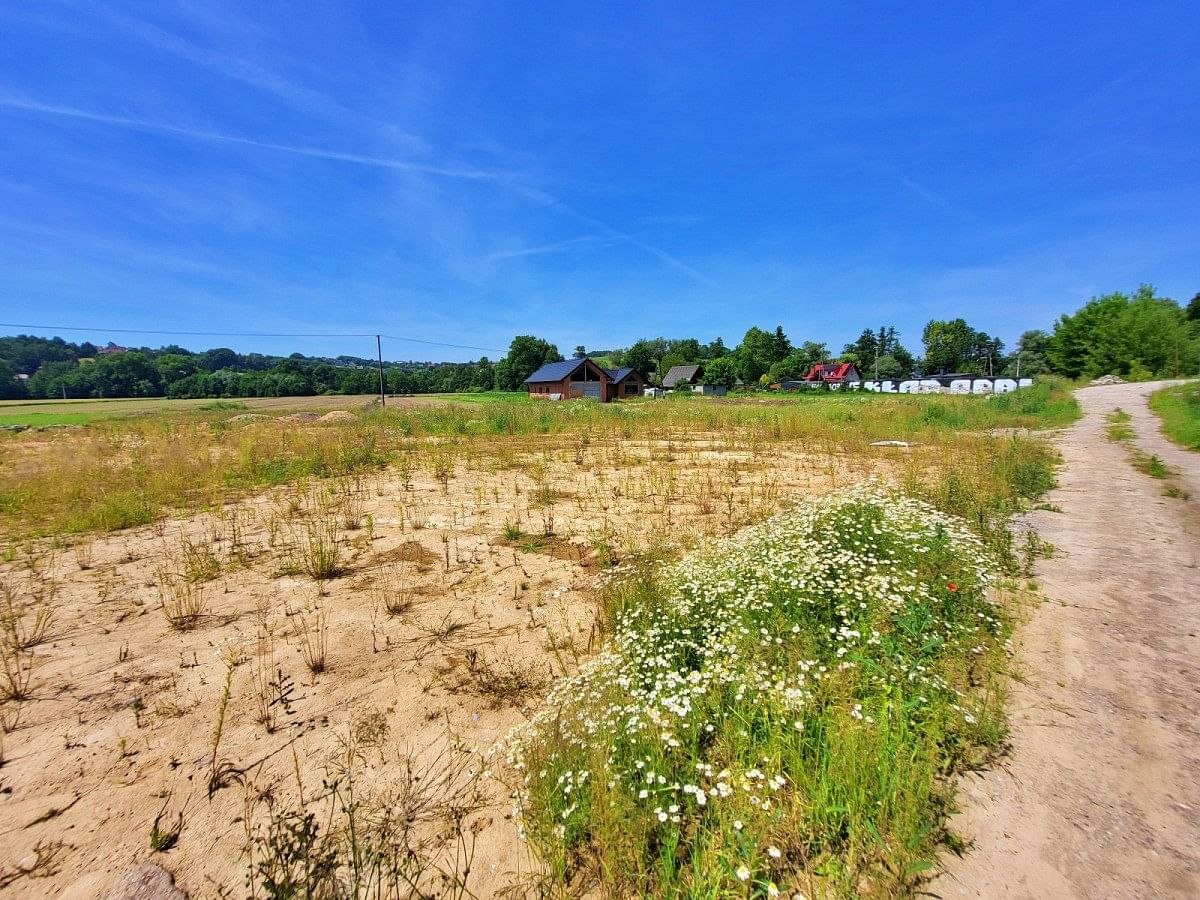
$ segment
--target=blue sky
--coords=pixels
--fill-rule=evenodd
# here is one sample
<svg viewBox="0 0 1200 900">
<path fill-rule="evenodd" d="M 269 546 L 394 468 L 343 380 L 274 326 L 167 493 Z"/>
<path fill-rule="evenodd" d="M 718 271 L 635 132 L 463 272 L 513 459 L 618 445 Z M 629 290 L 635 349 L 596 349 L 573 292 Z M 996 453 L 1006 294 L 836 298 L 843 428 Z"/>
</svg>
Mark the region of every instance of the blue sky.
<svg viewBox="0 0 1200 900">
<path fill-rule="evenodd" d="M 1147 282 L 1184 301 L 1200 289 L 1200 8 L 1195 2 L 1041 4 L 357 3 L 0 1 L 0 322 L 242 332 L 379 332 L 502 349 L 515 333 L 534 333 L 570 348 L 624 346 L 641 336 L 722 336 L 730 346 L 754 323 L 839 346 L 866 326 L 894 323 L 914 350 L 925 320 L 958 316 L 1009 341 L 1098 294 Z M 180 338 L 185 347 L 367 355 L 374 345 L 358 339 Z M 462 359 L 480 352 L 390 343 L 388 358 Z M 159 345 L 171 338 L 95 332 L 63 336 Z"/>
</svg>

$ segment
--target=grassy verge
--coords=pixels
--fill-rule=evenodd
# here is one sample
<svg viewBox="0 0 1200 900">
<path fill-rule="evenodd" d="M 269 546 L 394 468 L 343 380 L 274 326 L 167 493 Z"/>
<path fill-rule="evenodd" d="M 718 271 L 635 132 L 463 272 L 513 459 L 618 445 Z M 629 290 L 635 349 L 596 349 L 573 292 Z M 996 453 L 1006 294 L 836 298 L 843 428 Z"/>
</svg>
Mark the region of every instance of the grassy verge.
<svg viewBox="0 0 1200 900">
<path fill-rule="evenodd" d="M 1191 450 L 1200 450 L 1200 384 L 1193 382 L 1164 389 L 1151 394 L 1150 407 L 1162 420 L 1162 430 L 1173 441 Z"/>
<path fill-rule="evenodd" d="M 952 800 L 951 775 L 982 760 L 1005 732 L 999 679 L 1009 627 L 1006 614 L 987 599 L 992 556 L 963 522 L 919 501 L 867 487 L 812 501 L 657 572 L 645 571 L 612 585 L 607 598 L 614 630 L 608 649 L 553 692 L 544 712 L 512 734 L 507 759 L 522 777 L 518 790 L 528 837 L 559 880 L 572 885 L 602 884 L 618 893 L 692 897 L 898 893 L 909 893 L 932 865 Z"/>
</svg>

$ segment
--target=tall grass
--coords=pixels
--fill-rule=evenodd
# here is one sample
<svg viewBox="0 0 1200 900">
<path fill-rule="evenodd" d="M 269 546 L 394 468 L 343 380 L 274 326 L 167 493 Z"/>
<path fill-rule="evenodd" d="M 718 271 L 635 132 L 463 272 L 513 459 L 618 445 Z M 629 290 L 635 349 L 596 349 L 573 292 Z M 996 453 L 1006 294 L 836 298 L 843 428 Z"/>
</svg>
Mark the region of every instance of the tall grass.
<svg viewBox="0 0 1200 900">
<path fill-rule="evenodd" d="M 1058 386 L 1049 382 L 1013 394 L 990 397 L 834 393 L 724 401 L 687 397 L 617 404 L 587 402 L 554 403 L 512 399 L 411 409 L 378 410 L 349 423 L 306 426 L 263 420 L 246 423 L 225 422 L 217 410 L 99 422 L 80 433 L 0 437 L 0 528 L 13 535 L 111 531 L 144 524 L 172 511 L 219 505 L 238 493 L 317 478 L 360 475 L 398 460 L 410 480 L 414 450 L 420 448 L 443 488 L 453 476 L 456 459 L 486 458 L 496 465 L 519 465 L 517 455 L 533 446 L 542 451 L 561 441 L 576 447 L 613 447 L 629 441 L 668 442 L 687 446 L 706 441 L 757 453 L 776 443 L 801 442 L 818 454 L 866 453 L 870 441 L 898 438 L 930 445 L 999 428 L 1040 428 L 1064 424 L 1079 413 L 1072 397 Z"/>
<path fill-rule="evenodd" d="M 1186 384 L 1163 389 L 1152 394 L 1150 400 L 1150 408 L 1162 418 L 1162 430 L 1173 441 L 1191 450 L 1200 450 L 1200 383 L 1190 382 Z"/>
</svg>

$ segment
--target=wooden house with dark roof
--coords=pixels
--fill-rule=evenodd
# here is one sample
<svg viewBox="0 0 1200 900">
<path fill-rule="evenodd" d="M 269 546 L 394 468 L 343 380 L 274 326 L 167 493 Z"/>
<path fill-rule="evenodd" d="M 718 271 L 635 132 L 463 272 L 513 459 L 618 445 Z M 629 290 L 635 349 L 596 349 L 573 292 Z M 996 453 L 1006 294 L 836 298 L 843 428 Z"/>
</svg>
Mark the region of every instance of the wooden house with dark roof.
<svg viewBox="0 0 1200 900">
<path fill-rule="evenodd" d="M 585 358 L 548 363 L 530 375 L 526 382 L 531 397 L 558 400 L 566 399 L 591 398 L 601 402 L 609 401 L 612 380 L 608 373 L 589 359 Z"/>
<path fill-rule="evenodd" d="M 612 399 L 622 399 L 641 396 L 649 383 L 638 371 L 628 367 L 619 368 L 606 370 L 612 381 Z"/>
</svg>

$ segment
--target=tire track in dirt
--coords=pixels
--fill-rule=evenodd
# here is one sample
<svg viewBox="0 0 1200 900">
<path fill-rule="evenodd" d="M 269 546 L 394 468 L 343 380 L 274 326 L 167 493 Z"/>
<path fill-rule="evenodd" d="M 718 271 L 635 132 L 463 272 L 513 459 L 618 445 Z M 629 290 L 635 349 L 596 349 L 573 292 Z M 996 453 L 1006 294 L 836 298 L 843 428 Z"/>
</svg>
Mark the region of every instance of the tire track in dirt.
<svg viewBox="0 0 1200 900">
<path fill-rule="evenodd" d="M 1038 580 L 1047 599 L 1021 629 L 1016 661 L 1023 678 L 1012 685 L 1011 755 L 994 769 L 964 782 L 953 828 L 974 843 L 963 858 L 944 859 L 945 870 L 927 888 L 928 894 L 945 898 L 1128 898 L 1200 897 L 1200 456 L 1168 443 L 1146 403 L 1159 383 L 1086 388 L 1076 392 L 1085 416 L 1056 440 L 1065 462 L 1049 501 L 1063 511 L 1034 513 L 1031 522 L 1058 553 L 1038 567 Z M 1134 470 L 1123 446 L 1105 440 L 1106 415 L 1119 406 L 1131 414 L 1137 445 L 1177 470 L 1173 482 L 1192 495 L 1188 501 L 1164 496 L 1164 483 Z"/>
</svg>

